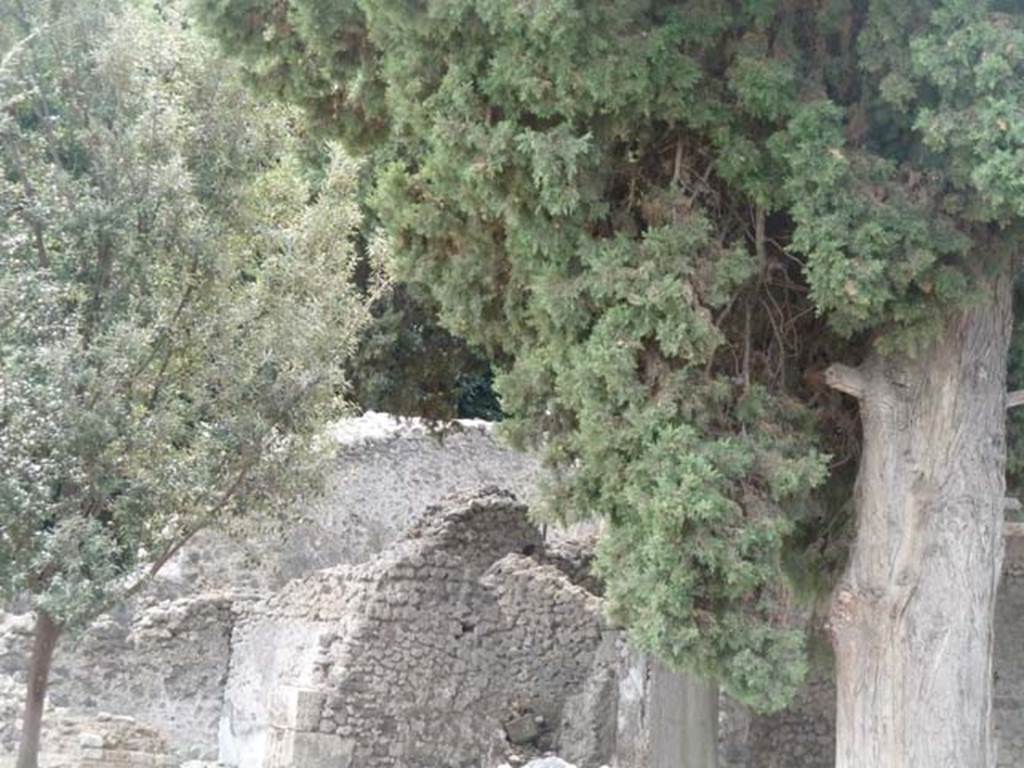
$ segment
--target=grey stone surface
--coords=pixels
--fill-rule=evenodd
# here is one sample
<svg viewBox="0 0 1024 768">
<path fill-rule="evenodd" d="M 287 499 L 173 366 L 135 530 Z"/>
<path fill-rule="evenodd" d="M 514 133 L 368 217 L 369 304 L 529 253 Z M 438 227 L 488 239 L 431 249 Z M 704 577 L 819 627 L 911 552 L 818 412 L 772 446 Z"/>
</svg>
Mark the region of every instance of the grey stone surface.
<svg viewBox="0 0 1024 768">
<path fill-rule="evenodd" d="M 600 599 L 576 584 L 557 566 L 544 562 L 544 543 L 538 530 L 527 520 L 525 507 L 508 494 L 494 490 L 460 498 L 420 519 L 403 539 L 366 564 L 325 569 L 293 582 L 268 599 L 252 606 L 236 625 L 221 734 L 221 759 L 230 765 L 276 768 L 316 764 L 319 759 L 366 768 L 457 768 L 495 765 L 510 753 L 528 756 L 554 747 L 571 760 L 583 748 L 588 766 L 608 761 L 613 743 L 579 745 L 563 741 L 566 699 L 584 692 L 592 675 L 608 676 L 600 663 L 604 641 L 614 642 L 616 634 L 605 627 Z M 306 762 L 294 762 L 296 745 L 311 739 L 316 745 Z M 598 724 L 592 732 L 611 734 L 610 724 Z M 594 710 L 598 716 L 613 718 L 615 712 Z"/>
<path fill-rule="evenodd" d="M 101 712 L 88 714 L 78 713 L 58 707 L 48 712 L 44 727 L 43 739 L 44 751 L 40 758 L 40 768 L 177 768 L 179 762 L 171 756 L 167 744 L 157 731 L 138 722 L 132 717 Z M 13 768 L 13 757 L 0 757 L 0 768 Z"/>
<path fill-rule="evenodd" d="M 325 567 L 363 562 L 385 548 L 432 506 L 448 496 L 498 484 L 529 504 L 537 497 L 542 470 L 538 457 L 506 448 L 495 437 L 493 423 L 469 420 L 456 422 L 442 435 L 421 421 L 373 413 L 338 423 L 330 432 L 338 447 L 329 469 L 322 494 L 301 504 L 283 529 L 250 530 L 226 535 L 209 533 L 200 536 L 164 569 L 160 587 L 163 594 L 225 588 L 227 582 L 236 590 L 267 592 L 283 586 L 289 580 Z"/>
<path fill-rule="evenodd" d="M 535 720 L 535 716 L 527 714 L 515 717 L 508 721 L 504 725 L 504 730 L 506 734 L 506 738 L 511 744 L 518 745 L 533 744 L 539 735 L 539 731 Z"/>
<path fill-rule="evenodd" d="M 706 768 L 714 764 L 716 748 L 717 687 L 690 675 L 674 673 L 663 664 L 622 643 L 619 647 L 617 674 L 618 689 L 614 765 L 618 768 Z"/>
<path fill-rule="evenodd" d="M 1019 768 L 1024 765 L 1024 524 L 1011 524 L 1006 541 L 1003 578 L 997 598 L 995 636 L 994 641 L 995 667 L 993 706 L 999 768 Z"/>
<path fill-rule="evenodd" d="M 233 600 L 226 593 L 205 593 L 166 601 L 141 600 L 128 609 L 101 618 L 84 636 L 65 638 L 59 645 L 52 665 L 49 705 L 87 714 L 101 712 L 129 715 L 158 731 L 169 743 L 181 745 L 181 757 L 216 757 L 216 730 L 220 715 L 223 686 L 227 671 Z M 8 626 L 15 625 L 19 631 L 0 633 L 0 676 L 6 676 L 11 693 L 0 702 L 0 710 L 13 715 L 0 729 L 0 735 L 10 751 L 13 747 L 25 681 L 25 665 L 31 629 L 28 617 L 8 617 Z"/>
</svg>

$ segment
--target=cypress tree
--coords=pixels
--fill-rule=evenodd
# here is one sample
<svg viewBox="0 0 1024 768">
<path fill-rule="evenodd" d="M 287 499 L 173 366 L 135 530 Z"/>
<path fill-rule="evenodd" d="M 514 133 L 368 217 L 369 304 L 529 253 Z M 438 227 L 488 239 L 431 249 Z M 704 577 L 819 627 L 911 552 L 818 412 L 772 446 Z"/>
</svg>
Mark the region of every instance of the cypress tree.
<svg viewBox="0 0 1024 768">
<path fill-rule="evenodd" d="M 1006 439 L 1007 369 L 1019 370 L 1012 309 L 1024 200 L 1024 4 L 1010 0 L 606 0 L 196 0 L 202 16 L 263 86 L 304 105 L 320 125 L 379 159 L 374 205 L 405 275 L 431 287 L 447 326 L 503 362 L 496 382 L 514 439 L 545 445 L 550 461 L 566 469 L 552 505 L 609 522 L 600 557 L 611 604 L 639 642 L 671 663 L 717 678 L 728 692 L 762 711 L 782 707 L 801 683 L 806 669 L 805 632 L 792 577 L 810 575 L 833 587 L 826 626 L 836 653 L 839 718 L 837 766 L 858 767 L 992 765 L 990 724 L 992 612 L 1001 559 L 1007 461 L 1018 472 L 1020 451 Z"/>
</svg>

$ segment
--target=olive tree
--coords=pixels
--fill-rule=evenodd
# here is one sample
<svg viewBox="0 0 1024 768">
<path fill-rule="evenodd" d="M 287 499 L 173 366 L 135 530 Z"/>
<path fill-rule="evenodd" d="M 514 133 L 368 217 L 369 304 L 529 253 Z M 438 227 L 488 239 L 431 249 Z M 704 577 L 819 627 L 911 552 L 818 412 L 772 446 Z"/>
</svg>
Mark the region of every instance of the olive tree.
<svg viewBox="0 0 1024 768">
<path fill-rule="evenodd" d="M 295 110 L 253 100 L 236 72 L 176 9 L 118 0 L 42 1 L 0 0 L 2 59 L 0 66 L 0 595 L 29 595 L 36 620 L 18 768 L 35 768 L 51 656 L 58 639 L 137 591 L 200 530 L 279 510 L 314 481 L 322 425 L 344 408 L 344 366 L 354 351 L 371 297 L 354 288 L 357 165 L 335 148 L 325 173 L 308 174 L 301 159 L 308 140 Z"/>
</svg>

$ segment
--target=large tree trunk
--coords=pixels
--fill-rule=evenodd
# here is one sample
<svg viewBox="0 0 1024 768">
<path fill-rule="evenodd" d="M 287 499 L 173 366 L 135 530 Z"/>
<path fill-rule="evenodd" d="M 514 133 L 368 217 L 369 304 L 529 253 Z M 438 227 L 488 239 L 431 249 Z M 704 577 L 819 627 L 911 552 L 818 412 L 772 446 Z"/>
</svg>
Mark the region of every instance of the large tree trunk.
<svg viewBox="0 0 1024 768">
<path fill-rule="evenodd" d="M 913 355 L 873 356 L 858 370 L 830 368 L 830 384 L 859 397 L 864 436 L 863 454 L 856 487 L 857 534 L 848 568 L 834 595 L 830 619 L 837 669 L 837 768 L 989 768 L 996 765 L 991 730 L 993 614 L 1003 549 L 1006 378 L 1007 350 L 1012 319 L 1010 278 L 1001 275 L 988 278 L 985 299 L 950 318 L 940 340 Z"/>
<path fill-rule="evenodd" d="M 16 768 L 38 768 L 38 760 L 43 712 L 50 671 L 54 651 L 61 629 L 45 611 L 41 610 L 37 612 L 22 729 Z"/>
</svg>

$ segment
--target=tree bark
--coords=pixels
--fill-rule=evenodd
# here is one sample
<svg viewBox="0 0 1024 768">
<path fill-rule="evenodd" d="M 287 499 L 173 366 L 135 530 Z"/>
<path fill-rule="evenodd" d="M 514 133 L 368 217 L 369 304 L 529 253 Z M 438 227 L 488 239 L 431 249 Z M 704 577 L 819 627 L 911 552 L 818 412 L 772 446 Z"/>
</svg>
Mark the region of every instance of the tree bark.
<svg viewBox="0 0 1024 768">
<path fill-rule="evenodd" d="M 834 594 L 828 622 L 837 656 L 837 768 L 990 768 L 996 764 L 991 729 L 993 613 L 1003 551 L 1006 379 L 1007 352 L 1012 319 L 1010 277 L 1001 274 L 987 278 L 985 299 L 950 317 L 939 341 L 913 355 L 873 356 L 857 371 L 864 446 L 856 488 L 857 534 L 848 567 Z"/>
<path fill-rule="evenodd" d="M 39 610 L 36 618 L 21 736 L 16 764 L 16 768 L 38 768 L 42 720 L 51 664 L 55 647 L 60 634 L 60 627 L 47 612 Z"/>
</svg>

